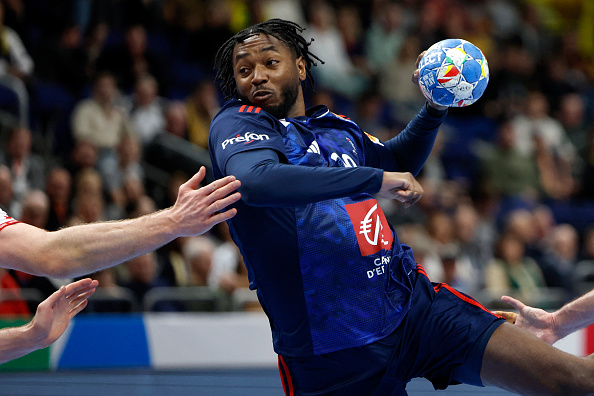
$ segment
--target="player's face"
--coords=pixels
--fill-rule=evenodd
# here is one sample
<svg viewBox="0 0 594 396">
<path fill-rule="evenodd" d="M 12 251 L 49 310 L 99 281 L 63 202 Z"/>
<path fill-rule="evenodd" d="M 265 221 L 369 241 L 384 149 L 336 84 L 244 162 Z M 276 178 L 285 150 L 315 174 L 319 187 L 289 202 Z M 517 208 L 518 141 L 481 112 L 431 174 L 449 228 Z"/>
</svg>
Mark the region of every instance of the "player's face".
<svg viewBox="0 0 594 396">
<path fill-rule="evenodd" d="M 301 86 L 301 81 L 305 80 L 306 76 L 305 61 L 301 58 L 297 59 L 288 46 L 274 37 L 263 34 L 257 34 L 236 45 L 233 56 L 234 75 L 240 99 L 262 108 L 277 118 L 292 117 L 305 115 L 305 108 Z"/>
</svg>

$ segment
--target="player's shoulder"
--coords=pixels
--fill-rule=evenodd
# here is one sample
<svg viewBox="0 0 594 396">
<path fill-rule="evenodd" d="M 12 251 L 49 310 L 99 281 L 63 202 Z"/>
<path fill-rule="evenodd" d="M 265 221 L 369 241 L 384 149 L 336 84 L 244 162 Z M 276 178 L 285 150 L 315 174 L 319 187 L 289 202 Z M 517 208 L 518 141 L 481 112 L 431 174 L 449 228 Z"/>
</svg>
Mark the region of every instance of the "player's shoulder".
<svg viewBox="0 0 594 396">
<path fill-rule="evenodd" d="M 276 119 L 260 107 L 255 106 L 243 103 L 241 100 L 233 99 L 226 102 L 215 116 L 212 122 L 217 123 L 228 121 L 238 121 L 240 122 L 248 120 L 259 120 L 269 122 L 279 122 Z"/>
</svg>

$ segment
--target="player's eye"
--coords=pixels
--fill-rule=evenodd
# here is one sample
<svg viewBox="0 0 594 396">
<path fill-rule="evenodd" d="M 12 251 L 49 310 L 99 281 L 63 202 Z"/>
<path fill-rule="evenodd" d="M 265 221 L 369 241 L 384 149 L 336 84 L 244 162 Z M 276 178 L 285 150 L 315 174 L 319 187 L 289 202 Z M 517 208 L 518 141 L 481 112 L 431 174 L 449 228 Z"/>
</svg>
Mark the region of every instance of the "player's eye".
<svg viewBox="0 0 594 396">
<path fill-rule="evenodd" d="M 242 67 L 238 69 L 238 73 L 242 75 L 244 75 L 248 73 L 249 69 L 246 67 Z"/>
<path fill-rule="evenodd" d="M 275 59 L 271 59 L 267 61 L 267 65 L 274 65 L 279 63 L 279 61 Z"/>
</svg>

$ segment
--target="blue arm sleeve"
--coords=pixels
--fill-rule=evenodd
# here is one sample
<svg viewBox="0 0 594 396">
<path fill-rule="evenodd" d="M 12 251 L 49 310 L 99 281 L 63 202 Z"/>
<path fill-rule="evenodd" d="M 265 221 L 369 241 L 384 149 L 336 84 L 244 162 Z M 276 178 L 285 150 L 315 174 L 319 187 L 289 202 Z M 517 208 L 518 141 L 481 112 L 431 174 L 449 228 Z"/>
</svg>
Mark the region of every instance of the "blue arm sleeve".
<svg viewBox="0 0 594 396">
<path fill-rule="evenodd" d="M 383 169 L 387 171 L 405 172 L 409 172 L 415 176 L 420 172 L 431 152 L 440 126 L 447 114 L 447 109 L 442 111 L 436 110 L 426 104 L 419 113 L 407 126 L 402 132 L 395 137 L 385 142 L 383 146 L 366 142 L 366 156 L 370 159 L 366 165 Z M 367 149 L 372 149 L 371 153 Z"/>
<path fill-rule="evenodd" d="M 273 149 L 258 149 L 236 153 L 228 160 L 225 171 L 226 175 L 233 175 L 242 183 L 239 190 L 245 203 L 252 206 L 283 207 L 292 207 L 329 199 L 342 197 L 358 193 L 368 193 L 373 194 L 379 191 L 382 182 L 383 170 L 365 167 L 353 168 L 331 167 L 310 167 L 280 163 L 278 155 Z"/>
</svg>

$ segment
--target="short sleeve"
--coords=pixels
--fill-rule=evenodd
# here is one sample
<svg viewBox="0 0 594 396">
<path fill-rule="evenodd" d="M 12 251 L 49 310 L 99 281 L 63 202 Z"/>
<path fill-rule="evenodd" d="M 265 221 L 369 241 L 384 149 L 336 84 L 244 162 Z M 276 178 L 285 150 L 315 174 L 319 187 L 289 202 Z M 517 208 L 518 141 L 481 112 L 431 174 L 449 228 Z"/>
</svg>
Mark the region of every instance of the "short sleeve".
<svg viewBox="0 0 594 396">
<path fill-rule="evenodd" d="M 1 230 L 7 226 L 14 224 L 19 222 L 8 215 L 7 213 L 0 209 L 0 230 Z"/>
</svg>

